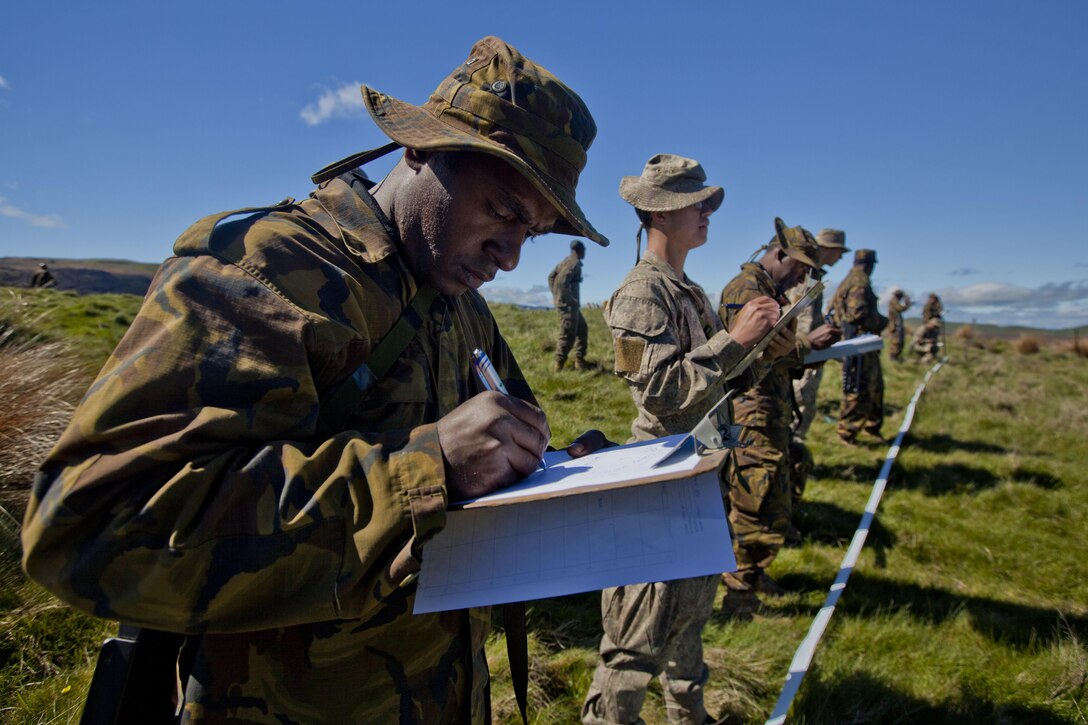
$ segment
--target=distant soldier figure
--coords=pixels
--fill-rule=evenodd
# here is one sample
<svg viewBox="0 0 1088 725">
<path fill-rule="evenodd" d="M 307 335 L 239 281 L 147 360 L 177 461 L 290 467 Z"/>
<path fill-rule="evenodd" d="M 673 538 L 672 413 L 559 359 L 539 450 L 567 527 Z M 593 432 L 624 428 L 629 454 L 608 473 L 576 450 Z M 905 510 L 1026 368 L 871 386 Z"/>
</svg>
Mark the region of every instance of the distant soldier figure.
<svg viewBox="0 0 1088 725">
<path fill-rule="evenodd" d="M 789 480 L 791 427 L 793 416 L 792 369 L 797 368 L 810 348 L 824 349 L 839 338 L 839 330 L 831 325 L 825 324 L 797 336 L 798 344 L 790 354 L 778 360 L 762 380 L 740 390 L 734 400 L 735 422 L 744 426 L 740 438 L 747 446 L 737 449 L 727 468 L 733 541 L 738 571 L 722 575 L 726 589 L 722 612 L 747 619 L 759 608 L 758 591 L 773 594 L 785 593 L 765 572 L 783 545 L 791 524 L 792 506 Z M 787 227 L 781 219 L 775 218 L 775 234 L 757 261 L 742 264 L 740 273 L 725 286 L 720 295 L 719 315 L 727 331 L 732 331 L 738 312 L 751 300 L 768 296 L 785 305 L 784 291 L 803 281 L 808 273 L 819 270 L 819 246 L 811 233 L 801 227 Z"/>
<path fill-rule="evenodd" d="M 706 243 L 710 216 L 721 204 L 724 194 L 722 187 L 705 185 L 706 173 L 697 161 L 669 154 L 657 154 L 648 161 L 641 176 L 622 178 L 619 195 L 634 206 L 640 222 L 638 238 L 647 230 L 647 251 L 613 294 L 606 312 L 613 339 L 616 374 L 626 380 L 637 409 L 631 442 L 690 431 L 723 396 L 727 388 L 725 376 L 770 329 L 779 316 L 777 303 L 766 296 L 748 303 L 737 315 L 733 332 L 725 331 L 704 291 L 683 272 L 687 253 Z M 642 722 L 640 714 L 650 680 L 659 675 L 669 722 L 701 725 L 708 721 L 703 694 L 709 671 L 703 660 L 701 633 L 712 612 L 718 576 L 705 576 L 603 589 L 601 603 L 604 634 L 600 643 L 600 659 L 582 710 L 582 722 L 591 725 Z M 790 351 L 794 341 L 791 336 L 768 347 L 772 355 Z M 767 366 L 760 362 L 741 377 L 745 382 Z"/>
<path fill-rule="evenodd" d="M 847 358 L 843 362 L 843 394 L 837 433 L 843 442 L 852 445 L 860 430 L 882 441 L 883 407 L 884 390 L 879 351 Z M 877 261 L 876 251 L 868 249 L 859 249 L 855 254 L 854 265 L 835 293 L 832 304 L 833 315 L 840 324 L 846 339 L 865 334 L 881 334 L 889 319 L 879 313 L 876 296 L 871 287 L 870 276 Z"/>
<path fill-rule="evenodd" d="M 582 281 L 582 261 L 585 256 L 585 245 L 579 240 L 575 239 L 570 243 L 571 253 L 560 262 L 548 276 L 548 283 L 552 293 L 554 303 L 558 311 L 560 324 L 555 355 L 554 371 L 561 371 L 573 346 L 574 357 L 573 362 L 575 370 L 584 368 L 588 337 L 588 328 L 580 307 L 580 285 Z"/>
<path fill-rule="evenodd" d="M 803 442 L 815 417 L 817 408 L 817 396 L 823 373 L 823 363 L 804 369 L 800 377 L 792 381 L 796 407 L 790 446 L 790 486 L 792 502 L 795 508 L 800 502 L 808 477 L 814 466 L 814 459 Z M 845 231 L 825 227 L 816 236 L 822 268 L 812 272 L 811 276 L 818 281 L 826 274 L 826 269 L 836 264 L 849 249 L 845 246 Z M 825 323 L 823 307 L 823 292 L 797 316 L 797 330 L 800 337 L 806 336 Z M 802 281 L 786 291 L 787 297 L 791 304 L 801 298 L 809 286 Z M 786 538 L 787 543 L 799 543 L 801 539 L 800 533 L 792 524 Z"/>
<path fill-rule="evenodd" d="M 38 270 L 32 277 L 30 288 L 50 288 L 56 286 L 56 280 L 45 263 L 41 263 Z"/>
<path fill-rule="evenodd" d="M 902 289 L 896 288 L 892 292 L 892 298 L 889 302 L 888 309 L 888 317 L 889 323 L 887 331 L 889 338 L 889 354 L 892 361 L 900 362 L 904 345 L 905 329 L 903 314 L 913 305 L 910 298 Z"/>
<path fill-rule="evenodd" d="M 930 293 L 924 306 L 922 315 L 923 324 L 916 336 L 915 348 L 921 355 L 920 363 L 929 363 L 936 360 L 940 345 L 943 322 L 943 305 L 938 295 Z"/>
</svg>

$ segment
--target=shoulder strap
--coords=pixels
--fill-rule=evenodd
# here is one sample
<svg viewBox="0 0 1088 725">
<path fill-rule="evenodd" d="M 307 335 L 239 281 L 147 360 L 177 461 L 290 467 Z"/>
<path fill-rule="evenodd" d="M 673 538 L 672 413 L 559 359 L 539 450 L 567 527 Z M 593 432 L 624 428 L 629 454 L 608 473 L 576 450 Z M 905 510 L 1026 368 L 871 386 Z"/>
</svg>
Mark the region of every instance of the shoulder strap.
<svg viewBox="0 0 1088 725">
<path fill-rule="evenodd" d="M 351 375 L 335 387 L 321 404 L 320 422 L 323 429 L 329 431 L 340 431 L 353 411 L 358 409 L 367 391 L 379 380 L 386 375 L 393 364 L 416 335 L 438 294 L 434 288 L 428 285 L 422 285 L 387 334 L 373 347 L 369 356 Z"/>
</svg>

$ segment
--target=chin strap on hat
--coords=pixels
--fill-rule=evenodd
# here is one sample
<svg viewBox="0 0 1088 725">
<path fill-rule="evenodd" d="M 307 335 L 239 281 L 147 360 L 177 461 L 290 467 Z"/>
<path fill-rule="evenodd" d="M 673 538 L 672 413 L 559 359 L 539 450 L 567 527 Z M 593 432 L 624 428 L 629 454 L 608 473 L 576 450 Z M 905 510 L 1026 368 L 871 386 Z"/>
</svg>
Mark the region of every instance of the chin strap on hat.
<svg viewBox="0 0 1088 725">
<path fill-rule="evenodd" d="M 645 227 L 644 223 L 640 221 L 638 229 L 636 235 L 636 264 L 640 263 L 641 251 L 641 242 L 642 232 Z"/>
<path fill-rule="evenodd" d="M 319 185 L 339 176 L 344 173 L 390 153 L 401 147 L 399 143 L 391 142 L 380 147 L 357 153 L 328 165 L 316 172 L 311 177 L 312 182 Z"/>
</svg>

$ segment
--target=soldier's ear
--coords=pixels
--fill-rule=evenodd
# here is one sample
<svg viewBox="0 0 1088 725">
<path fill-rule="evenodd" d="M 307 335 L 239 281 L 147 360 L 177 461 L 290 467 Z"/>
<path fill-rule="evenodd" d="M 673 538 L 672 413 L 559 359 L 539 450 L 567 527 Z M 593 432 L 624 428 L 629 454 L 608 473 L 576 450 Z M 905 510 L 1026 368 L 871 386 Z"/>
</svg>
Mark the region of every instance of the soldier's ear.
<svg viewBox="0 0 1088 725">
<path fill-rule="evenodd" d="M 407 165 L 414 171 L 419 171 L 425 165 L 432 154 L 427 151 L 409 148 L 404 151 L 404 158 Z"/>
</svg>

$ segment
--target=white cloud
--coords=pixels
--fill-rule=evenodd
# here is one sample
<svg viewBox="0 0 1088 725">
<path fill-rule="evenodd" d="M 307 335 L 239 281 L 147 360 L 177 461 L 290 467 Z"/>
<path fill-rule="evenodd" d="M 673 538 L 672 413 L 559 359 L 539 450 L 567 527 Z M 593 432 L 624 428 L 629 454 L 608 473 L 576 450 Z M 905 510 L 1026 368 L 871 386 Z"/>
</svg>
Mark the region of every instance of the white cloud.
<svg viewBox="0 0 1088 725">
<path fill-rule="evenodd" d="M 552 296 L 548 288 L 542 285 L 535 285 L 528 290 L 501 286 L 484 285 L 481 289 L 481 293 L 489 302 L 502 303 L 510 303 L 530 307 L 551 307 L 553 303 Z"/>
<path fill-rule="evenodd" d="M 21 209 L 8 202 L 4 197 L 0 197 L 0 216 L 4 216 L 23 221 L 32 226 L 46 228 L 63 228 L 67 225 L 58 216 L 52 215 L 47 216 L 32 214 Z"/>
<path fill-rule="evenodd" d="M 1088 315 L 1088 279 L 1055 283 L 1048 283 L 1033 289 L 1006 283 L 986 282 L 959 288 L 946 288 L 937 291 L 946 306 L 947 318 L 959 321 L 973 320 L 1005 325 L 1015 324 L 1049 328 L 1060 328 L 1083 324 Z"/>
<path fill-rule="evenodd" d="M 6 80 L 1 74 L 0 76 L 0 89 L 10 89 L 10 86 Z"/>
<path fill-rule="evenodd" d="M 333 118 L 347 118 L 362 115 L 365 111 L 359 82 L 351 84 L 347 84 L 335 89 L 325 89 L 317 101 L 306 106 L 300 113 L 301 118 L 311 127 Z"/>
</svg>

